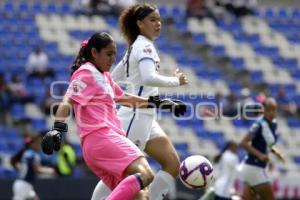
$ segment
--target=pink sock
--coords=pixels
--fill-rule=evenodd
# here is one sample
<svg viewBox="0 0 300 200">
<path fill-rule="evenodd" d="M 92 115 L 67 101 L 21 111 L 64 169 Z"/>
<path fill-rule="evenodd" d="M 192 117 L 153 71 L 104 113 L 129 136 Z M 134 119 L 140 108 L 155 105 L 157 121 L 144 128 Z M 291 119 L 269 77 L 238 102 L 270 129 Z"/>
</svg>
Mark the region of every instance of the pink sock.
<svg viewBox="0 0 300 200">
<path fill-rule="evenodd" d="M 140 191 L 141 187 L 140 183 L 138 179 L 135 175 L 130 175 L 121 181 L 117 186 L 106 199 L 107 200 L 121 200 L 119 199 L 126 200 L 130 200 L 134 197 L 136 193 Z"/>
</svg>

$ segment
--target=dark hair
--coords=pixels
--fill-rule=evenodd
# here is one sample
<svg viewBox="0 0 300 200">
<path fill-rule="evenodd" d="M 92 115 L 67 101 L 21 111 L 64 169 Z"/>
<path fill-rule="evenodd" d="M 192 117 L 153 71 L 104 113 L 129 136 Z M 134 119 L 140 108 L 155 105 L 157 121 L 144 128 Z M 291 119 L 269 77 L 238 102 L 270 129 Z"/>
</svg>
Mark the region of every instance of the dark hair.
<svg viewBox="0 0 300 200">
<path fill-rule="evenodd" d="M 10 164 L 16 169 L 17 169 L 17 163 L 19 163 L 20 162 L 25 151 L 31 147 L 29 146 L 39 138 L 41 137 L 38 135 L 33 137 L 29 136 L 24 138 L 24 144 L 23 148 L 20 149 L 17 153 L 12 156 L 10 160 Z"/>
<path fill-rule="evenodd" d="M 71 68 L 71 74 L 72 74 L 83 64 L 88 61 L 91 61 L 92 57 L 92 56 L 91 52 L 92 48 L 96 48 L 99 53 L 101 50 L 109 45 L 114 42 L 114 41 L 110 35 L 109 34 L 105 32 L 100 32 L 102 33 L 96 33 L 91 36 L 88 40 L 86 44 L 82 44 L 78 54 L 74 60 L 72 65 Z"/>
<path fill-rule="evenodd" d="M 157 9 L 158 8 L 154 5 L 149 4 L 145 3 L 146 4 L 137 4 L 126 9 L 122 12 L 119 18 L 119 25 L 121 30 L 129 45 L 132 45 L 135 40 L 140 33 L 139 27 L 137 25 L 137 20 L 141 20 Z"/>
<path fill-rule="evenodd" d="M 216 156 L 215 155 L 214 162 L 217 163 L 220 161 L 220 160 L 224 152 L 230 148 L 234 145 L 236 145 L 236 143 L 232 141 L 228 141 L 225 145 L 220 153 Z"/>
</svg>

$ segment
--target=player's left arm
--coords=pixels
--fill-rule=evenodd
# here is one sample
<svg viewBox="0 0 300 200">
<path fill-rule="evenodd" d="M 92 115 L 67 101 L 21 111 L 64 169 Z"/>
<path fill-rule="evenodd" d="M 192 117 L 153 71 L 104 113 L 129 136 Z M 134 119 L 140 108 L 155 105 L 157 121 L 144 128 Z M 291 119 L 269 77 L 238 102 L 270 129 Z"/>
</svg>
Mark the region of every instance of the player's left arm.
<svg viewBox="0 0 300 200">
<path fill-rule="evenodd" d="M 123 93 L 125 94 L 120 98 L 116 102 L 124 106 L 129 107 L 143 108 L 147 108 L 148 106 L 148 98 L 146 98 L 142 97 L 127 93 Z"/>
<path fill-rule="evenodd" d="M 126 93 L 124 93 L 124 95 L 116 100 L 116 102 L 121 104 L 121 105 L 129 107 L 142 108 L 155 108 L 163 110 L 168 110 L 169 112 L 173 112 L 177 117 L 183 116 L 186 111 L 186 106 L 183 102 L 179 100 L 169 99 L 162 99 L 158 96 L 149 96 L 149 98 L 145 98 L 130 94 Z"/>
<path fill-rule="evenodd" d="M 273 145 L 271 149 L 271 152 L 275 155 L 283 162 L 285 162 L 285 160 L 284 156 L 278 148 L 274 145 Z"/>
</svg>

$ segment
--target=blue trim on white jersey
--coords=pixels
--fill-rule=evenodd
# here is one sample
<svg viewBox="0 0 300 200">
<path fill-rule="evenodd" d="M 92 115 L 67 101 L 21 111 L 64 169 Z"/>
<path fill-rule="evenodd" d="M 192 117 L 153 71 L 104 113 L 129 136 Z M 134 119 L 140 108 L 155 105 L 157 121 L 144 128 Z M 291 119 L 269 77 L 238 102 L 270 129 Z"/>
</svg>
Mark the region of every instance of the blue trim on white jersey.
<svg viewBox="0 0 300 200">
<path fill-rule="evenodd" d="M 133 111 L 134 113 L 130 122 L 128 128 L 126 132 L 126 133 L 127 138 L 130 131 L 131 127 L 131 126 L 136 115 L 136 111 L 135 113 L 136 109 L 137 108 L 133 108 Z M 142 92 L 144 87 L 142 86 L 141 85 L 138 93 L 138 96 L 141 96 Z"/>
<path fill-rule="evenodd" d="M 126 59 L 125 64 L 126 62 L 126 77 L 129 77 L 129 60 L 132 49 L 132 46 L 130 46 L 127 52 Z"/>
<path fill-rule="evenodd" d="M 139 63 L 144 60 L 152 60 L 155 64 L 155 60 L 153 58 L 149 57 L 145 57 L 141 58 L 138 62 Z"/>
</svg>

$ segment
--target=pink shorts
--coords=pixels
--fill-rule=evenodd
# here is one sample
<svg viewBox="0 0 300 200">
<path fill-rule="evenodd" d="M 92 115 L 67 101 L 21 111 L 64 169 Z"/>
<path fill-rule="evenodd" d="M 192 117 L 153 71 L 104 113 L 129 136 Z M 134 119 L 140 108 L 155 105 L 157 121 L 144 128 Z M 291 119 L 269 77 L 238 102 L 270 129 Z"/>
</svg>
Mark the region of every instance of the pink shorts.
<svg viewBox="0 0 300 200">
<path fill-rule="evenodd" d="M 83 138 L 82 145 L 83 157 L 88 167 L 112 190 L 119 184 L 119 182 L 125 178 L 124 172 L 129 165 L 134 161 L 140 157 L 144 156 L 142 152 L 126 137 L 117 133 L 111 132 L 109 133 L 94 133 L 90 134 Z"/>
</svg>

